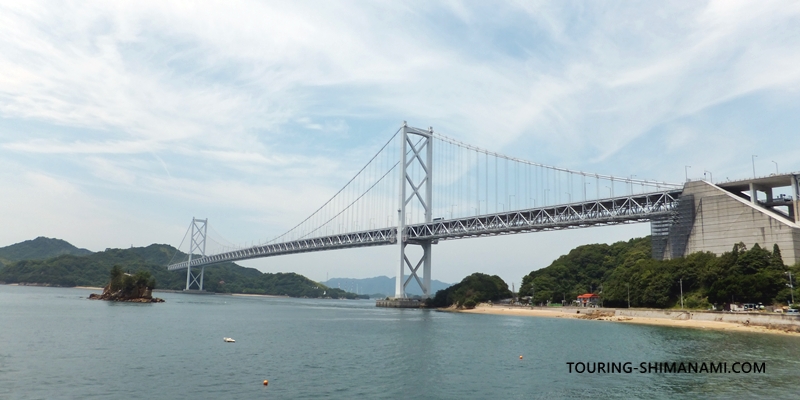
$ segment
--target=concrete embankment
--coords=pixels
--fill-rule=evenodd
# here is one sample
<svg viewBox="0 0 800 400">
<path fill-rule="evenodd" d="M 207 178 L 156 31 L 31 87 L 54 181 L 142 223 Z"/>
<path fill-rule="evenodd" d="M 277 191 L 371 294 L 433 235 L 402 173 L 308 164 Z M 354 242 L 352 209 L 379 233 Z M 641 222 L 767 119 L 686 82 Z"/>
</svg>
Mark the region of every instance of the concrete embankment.
<svg viewBox="0 0 800 400">
<path fill-rule="evenodd" d="M 400 299 L 390 298 L 392 299 L 376 300 L 376 307 L 395 308 L 423 308 L 425 303 L 415 299 Z"/>
<path fill-rule="evenodd" d="M 800 334 L 800 316 L 768 313 L 740 313 L 680 310 L 593 308 L 561 307 L 535 307 L 485 304 L 481 304 L 473 310 L 461 310 L 451 309 L 445 310 L 466 313 L 524 316 L 560 318 L 570 318 L 618 322 L 623 323 L 706 329 L 713 329 L 729 331 L 765 333 L 784 333 L 794 335 Z"/>
<path fill-rule="evenodd" d="M 761 326 L 800 332 L 800 316 L 780 314 L 752 313 L 713 312 L 693 311 L 669 310 L 647 310 L 625 309 L 615 309 L 615 316 L 642 318 L 654 318 L 661 319 L 707 321 L 720 322 L 738 324 L 749 326 Z"/>
</svg>

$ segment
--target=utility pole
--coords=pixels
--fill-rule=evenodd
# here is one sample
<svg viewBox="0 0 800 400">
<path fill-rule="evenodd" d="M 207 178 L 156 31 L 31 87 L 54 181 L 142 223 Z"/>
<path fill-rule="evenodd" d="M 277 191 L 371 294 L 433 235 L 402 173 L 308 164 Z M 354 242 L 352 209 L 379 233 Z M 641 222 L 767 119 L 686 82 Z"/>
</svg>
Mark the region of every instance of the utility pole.
<svg viewBox="0 0 800 400">
<path fill-rule="evenodd" d="M 786 275 L 787 273 L 789 277 L 789 281 L 790 281 L 788 286 L 790 287 L 791 300 L 792 304 L 794 304 L 794 300 L 793 293 L 794 289 L 793 288 L 792 278 L 791 271 L 786 272 Z"/>
<path fill-rule="evenodd" d="M 630 286 L 628 282 L 627 287 L 627 296 L 628 308 L 630 308 Z"/>
<path fill-rule="evenodd" d="M 684 307 L 683 299 L 682 284 L 682 277 L 680 280 L 680 293 L 681 309 L 685 308 Z"/>
<path fill-rule="evenodd" d="M 754 163 L 754 159 L 758 156 L 756 155 L 752 155 L 751 160 L 752 160 L 753 174 L 753 178 L 757 177 L 756 176 Z"/>
<path fill-rule="evenodd" d="M 709 171 L 704 170 L 704 174 L 708 174 L 710 178 L 709 182 L 713 183 L 713 174 Z"/>
</svg>

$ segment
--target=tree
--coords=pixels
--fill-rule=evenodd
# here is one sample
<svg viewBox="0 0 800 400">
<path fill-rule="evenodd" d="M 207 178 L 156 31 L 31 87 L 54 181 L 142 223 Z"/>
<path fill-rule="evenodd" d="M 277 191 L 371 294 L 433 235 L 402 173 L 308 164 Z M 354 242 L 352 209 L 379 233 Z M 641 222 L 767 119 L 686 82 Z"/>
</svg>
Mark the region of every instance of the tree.
<svg viewBox="0 0 800 400">
<path fill-rule="evenodd" d="M 433 298 L 428 304 L 434 307 L 447 307 L 454 305 L 467 307 L 468 304 L 476 304 L 480 302 L 493 301 L 511 297 L 511 293 L 508 289 L 508 285 L 497 275 L 490 276 L 482 273 L 475 273 L 464 278 L 461 282 L 443 290 L 438 291 Z"/>
<path fill-rule="evenodd" d="M 771 259 L 771 266 L 784 270 L 787 268 L 786 267 L 783 261 L 780 249 L 777 243 L 773 245 L 773 249 Z"/>
<path fill-rule="evenodd" d="M 110 288 L 112 292 L 114 292 L 121 289 L 123 285 L 123 280 L 124 274 L 122 268 L 118 265 L 114 265 L 110 272 Z"/>
</svg>

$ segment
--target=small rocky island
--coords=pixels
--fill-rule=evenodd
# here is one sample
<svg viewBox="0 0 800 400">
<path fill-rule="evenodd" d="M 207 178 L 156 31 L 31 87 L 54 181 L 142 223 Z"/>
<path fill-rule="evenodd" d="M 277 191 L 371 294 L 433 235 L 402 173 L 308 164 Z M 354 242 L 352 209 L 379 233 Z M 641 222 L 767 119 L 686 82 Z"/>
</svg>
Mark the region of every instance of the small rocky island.
<svg viewBox="0 0 800 400">
<path fill-rule="evenodd" d="M 115 265 L 111 271 L 109 284 L 104 287 L 102 294 L 90 294 L 89 299 L 113 301 L 130 302 L 151 303 L 164 302 L 163 299 L 152 297 L 152 291 L 155 287 L 155 278 L 152 277 L 149 272 L 141 270 L 134 274 L 124 273 L 120 267 Z"/>
</svg>

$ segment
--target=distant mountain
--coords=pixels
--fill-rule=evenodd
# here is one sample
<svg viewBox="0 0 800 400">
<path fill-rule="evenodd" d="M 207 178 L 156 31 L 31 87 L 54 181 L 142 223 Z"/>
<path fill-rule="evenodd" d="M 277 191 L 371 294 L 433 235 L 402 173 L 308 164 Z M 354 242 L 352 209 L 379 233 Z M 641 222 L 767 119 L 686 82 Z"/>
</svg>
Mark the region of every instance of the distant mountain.
<svg viewBox="0 0 800 400">
<path fill-rule="evenodd" d="M 71 255 L 82 256 L 92 254 L 92 252 L 86 249 L 78 248 L 63 240 L 43 237 L 18 243 L 8 246 L 0 248 L 0 260 L 7 264 L 23 260 L 43 260 L 61 255 Z"/>
<path fill-rule="evenodd" d="M 334 278 L 322 283 L 327 286 L 333 288 L 340 288 L 349 292 L 357 292 L 361 294 L 366 294 L 372 297 L 379 297 L 394 296 L 395 290 L 395 277 L 380 276 L 378 277 L 361 279 L 345 278 Z M 432 296 L 439 290 L 445 289 L 453 285 L 436 280 L 431 280 Z M 407 294 L 412 295 L 421 295 L 422 292 L 418 285 L 412 280 L 407 287 Z"/>
</svg>

